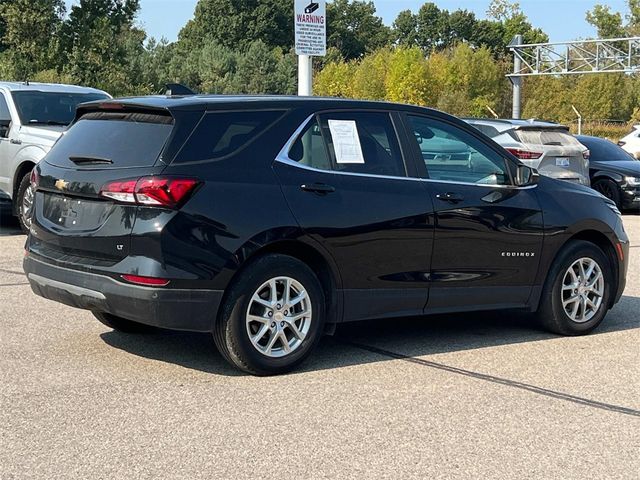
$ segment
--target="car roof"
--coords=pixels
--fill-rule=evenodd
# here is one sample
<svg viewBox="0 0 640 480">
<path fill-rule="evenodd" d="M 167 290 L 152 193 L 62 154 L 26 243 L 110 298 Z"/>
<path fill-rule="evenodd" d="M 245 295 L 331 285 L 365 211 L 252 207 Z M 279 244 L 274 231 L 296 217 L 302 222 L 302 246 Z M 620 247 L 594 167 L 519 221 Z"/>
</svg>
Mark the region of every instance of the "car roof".
<svg viewBox="0 0 640 480">
<path fill-rule="evenodd" d="M 107 93 L 101 90 L 89 87 L 62 84 L 27 82 L 0 82 L 0 88 L 9 91 L 34 91 L 47 92 L 70 93 Z"/>
<path fill-rule="evenodd" d="M 328 109 L 354 108 L 369 109 L 396 110 L 400 108 L 404 110 L 412 110 L 423 113 L 427 110 L 439 116 L 445 116 L 445 113 L 423 107 L 380 101 L 359 100 L 328 97 L 308 97 L 277 95 L 192 95 L 180 96 L 153 95 L 149 96 L 117 98 L 112 100 L 91 102 L 83 105 L 86 109 L 106 104 L 121 104 L 126 106 L 172 110 L 186 110 L 195 109 L 214 110 L 226 107 L 239 107 L 244 108 L 249 107 L 302 108 L 316 108 L 320 107 Z"/>
<path fill-rule="evenodd" d="M 517 129 L 534 127 L 547 128 L 558 128 L 567 129 L 568 127 L 558 123 L 533 119 L 504 119 L 482 118 L 470 118 L 463 118 L 463 120 L 471 124 L 486 125 L 492 126 L 502 132 L 513 128 Z"/>
</svg>

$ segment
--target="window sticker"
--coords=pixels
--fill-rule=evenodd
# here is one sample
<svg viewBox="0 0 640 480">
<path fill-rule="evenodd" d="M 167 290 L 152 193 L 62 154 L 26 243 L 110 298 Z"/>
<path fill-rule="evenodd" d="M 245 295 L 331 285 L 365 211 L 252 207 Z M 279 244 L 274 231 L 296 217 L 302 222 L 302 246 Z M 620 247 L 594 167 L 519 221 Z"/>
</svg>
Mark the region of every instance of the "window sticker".
<svg viewBox="0 0 640 480">
<path fill-rule="evenodd" d="M 337 164 L 364 164 L 365 162 L 358 132 L 356 122 L 352 120 L 329 120 L 328 122 L 334 146 L 336 157 Z"/>
</svg>

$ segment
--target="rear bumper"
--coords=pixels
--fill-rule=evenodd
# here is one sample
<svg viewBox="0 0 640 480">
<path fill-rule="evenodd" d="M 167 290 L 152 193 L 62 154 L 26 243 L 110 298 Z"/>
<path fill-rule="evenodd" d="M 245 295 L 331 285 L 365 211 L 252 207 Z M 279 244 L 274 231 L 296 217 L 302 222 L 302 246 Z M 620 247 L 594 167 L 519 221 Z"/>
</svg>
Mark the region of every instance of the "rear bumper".
<svg viewBox="0 0 640 480">
<path fill-rule="evenodd" d="M 162 328 L 187 331 L 208 332 L 212 330 L 222 298 L 223 291 L 214 290 L 155 288 L 137 286 L 123 283 L 107 276 L 73 270 L 49 264 L 29 254 L 24 260 L 23 265 L 32 289 L 39 296 L 74 307 L 87 310 L 106 312 L 133 321 Z"/>
</svg>

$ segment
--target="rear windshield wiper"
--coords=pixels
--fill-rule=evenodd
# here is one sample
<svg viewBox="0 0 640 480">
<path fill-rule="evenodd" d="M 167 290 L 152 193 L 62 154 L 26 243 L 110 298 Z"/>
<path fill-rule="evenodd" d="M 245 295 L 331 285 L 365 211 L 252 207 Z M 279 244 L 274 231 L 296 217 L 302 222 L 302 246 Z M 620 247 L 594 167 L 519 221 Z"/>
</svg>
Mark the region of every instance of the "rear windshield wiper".
<svg viewBox="0 0 640 480">
<path fill-rule="evenodd" d="M 69 160 L 78 165 L 85 165 L 108 164 L 113 164 L 113 161 L 110 159 L 97 157 L 75 156 L 69 156 Z"/>
<path fill-rule="evenodd" d="M 551 146 L 562 146 L 562 143 L 560 142 L 554 141 L 556 142 L 547 142 L 542 145 Z"/>
<path fill-rule="evenodd" d="M 29 123 L 31 125 L 38 124 L 56 126 L 68 126 L 68 124 L 69 123 L 50 120 L 44 121 L 34 120 L 30 120 Z"/>
</svg>

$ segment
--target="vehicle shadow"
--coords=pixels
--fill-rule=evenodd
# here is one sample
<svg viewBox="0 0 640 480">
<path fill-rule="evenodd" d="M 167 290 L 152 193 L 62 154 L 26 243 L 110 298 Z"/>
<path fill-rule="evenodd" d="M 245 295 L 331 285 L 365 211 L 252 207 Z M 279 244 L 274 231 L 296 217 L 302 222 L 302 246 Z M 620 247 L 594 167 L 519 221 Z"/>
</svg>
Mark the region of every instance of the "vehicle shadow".
<svg viewBox="0 0 640 480">
<path fill-rule="evenodd" d="M 531 317 L 518 312 L 486 312 L 471 314 L 451 315 L 371 321 L 340 325 L 334 336 L 323 338 L 315 351 L 296 373 L 331 369 L 390 360 L 392 358 L 358 347 L 361 345 L 384 349 L 406 357 L 421 357 L 440 353 L 460 351 L 538 341 L 553 340 L 558 336 L 542 331 Z M 102 334 L 101 338 L 108 344 L 134 355 L 175 364 L 188 368 L 214 374 L 235 376 L 243 374 L 227 364 L 216 350 L 210 335 L 205 334 L 158 331 L 158 333 L 147 335 L 134 335 L 111 332 Z M 640 298 L 625 296 L 609 314 L 601 326 L 590 335 L 595 335 L 640 328 L 640 319 L 637 314 L 640 309 Z"/>
<path fill-rule="evenodd" d="M 6 236 L 21 235 L 23 234 L 20 228 L 17 218 L 13 216 L 10 212 L 6 211 L 0 210 L 0 236 Z"/>
</svg>

